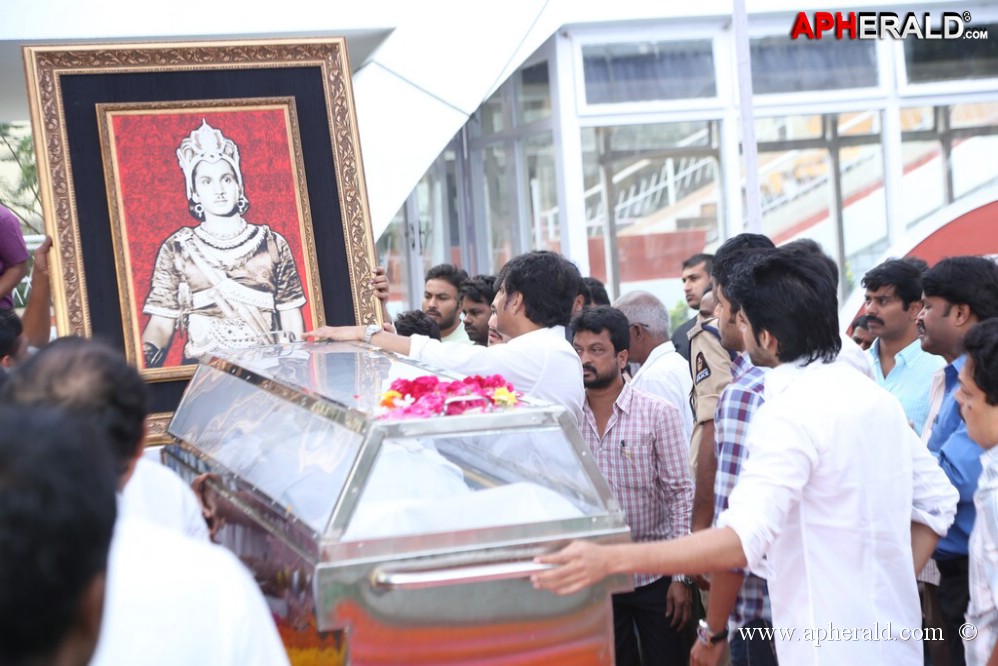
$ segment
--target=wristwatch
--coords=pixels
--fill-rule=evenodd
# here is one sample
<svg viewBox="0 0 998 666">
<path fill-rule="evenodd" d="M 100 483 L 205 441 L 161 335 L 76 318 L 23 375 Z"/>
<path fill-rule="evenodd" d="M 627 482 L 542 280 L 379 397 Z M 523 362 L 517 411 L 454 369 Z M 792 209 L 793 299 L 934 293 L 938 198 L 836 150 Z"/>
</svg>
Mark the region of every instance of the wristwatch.
<svg viewBox="0 0 998 666">
<path fill-rule="evenodd" d="M 373 336 L 383 330 L 381 326 L 376 324 L 371 324 L 366 327 L 363 338 L 363 342 L 366 344 L 371 344 L 371 340 Z"/>
<path fill-rule="evenodd" d="M 683 574 L 677 574 L 672 577 L 672 582 L 676 582 L 681 583 L 687 585 L 692 585 L 693 581 L 690 577 Z"/>
<path fill-rule="evenodd" d="M 708 624 L 705 619 L 700 619 L 698 624 L 697 635 L 699 641 L 703 644 L 709 646 L 713 646 L 726 639 L 728 635 L 728 628 L 726 627 L 717 632 L 712 632 Z"/>
</svg>

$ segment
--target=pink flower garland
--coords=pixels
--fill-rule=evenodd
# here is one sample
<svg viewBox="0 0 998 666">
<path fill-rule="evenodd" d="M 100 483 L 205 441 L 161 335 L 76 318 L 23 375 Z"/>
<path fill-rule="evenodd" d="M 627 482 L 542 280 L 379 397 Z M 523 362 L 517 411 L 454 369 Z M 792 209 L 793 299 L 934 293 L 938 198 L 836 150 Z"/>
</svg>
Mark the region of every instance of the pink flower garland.
<svg viewBox="0 0 998 666">
<path fill-rule="evenodd" d="M 470 412 L 490 412 L 502 408 L 511 408 L 517 405 L 520 394 L 500 375 L 483 376 L 477 375 L 451 382 L 441 381 L 436 376 L 428 375 L 411 380 L 405 379 L 395 380 L 388 391 L 383 394 L 380 405 L 388 410 L 382 414 L 380 418 L 393 419 L 423 418 L 440 415 L 455 415 Z"/>
</svg>

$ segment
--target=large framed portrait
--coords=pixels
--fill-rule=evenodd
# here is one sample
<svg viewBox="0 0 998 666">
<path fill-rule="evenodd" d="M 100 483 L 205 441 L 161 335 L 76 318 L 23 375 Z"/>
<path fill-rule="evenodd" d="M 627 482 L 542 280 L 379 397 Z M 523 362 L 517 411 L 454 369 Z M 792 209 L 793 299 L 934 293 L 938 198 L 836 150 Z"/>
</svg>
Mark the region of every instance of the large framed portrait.
<svg viewBox="0 0 998 666">
<path fill-rule="evenodd" d="M 206 102 L 193 109 L 169 104 L 97 104 L 115 255 L 120 261 L 117 278 L 127 357 L 151 379 L 185 377 L 204 354 L 257 344 L 261 341 L 295 338 L 322 323 L 321 299 L 307 193 L 300 185 L 304 174 L 293 98 Z"/>
<path fill-rule="evenodd" d="M 345 39 L 43 46 L 24 47 L 46 229 L 53 238 L 53 296 L 57 333 L 98 337 L 121 348 L 148 381 L 156 431 L 164 428 L 199 358 L 209 353 L 295 338 L 315 326 L 378 323 L 381 315 L 368 280 L 375 262 Z"/>
</svg>

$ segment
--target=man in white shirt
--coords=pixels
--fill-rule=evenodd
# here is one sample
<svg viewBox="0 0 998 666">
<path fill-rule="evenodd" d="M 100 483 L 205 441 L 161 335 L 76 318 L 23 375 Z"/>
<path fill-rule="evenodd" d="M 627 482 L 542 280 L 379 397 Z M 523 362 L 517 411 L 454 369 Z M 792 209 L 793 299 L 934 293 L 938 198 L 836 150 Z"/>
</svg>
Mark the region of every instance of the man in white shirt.
<svg viewBox="0 0 998 666">
<path fill-rule="evenodd" d="M 466 344 L 474 344 L 464 327 L 461 317 L 461 287 L 468 278 L 467 272 L 451 264 L 439 264 L 429 269 L 426 273 L 422 303 L 422 310 L 439 325 L 442 340 L 448 342 L 458 342 Z"/>
<path fill-rule="evenodd" d="M 98 647 L 90 666 L 114 666 L 137 663 L 149 666 L 279 666 L 289 663 L 270 610 L 255 580 L 232 552 L 219 546 L 194 540 L 149 522 L 125 518 L 117 522 L 110 552 L 104 622 Z"/>
<path fill-rule="evenodd" d="M 117 351 L 95 341 L 72 337 L 58 339 L 20 365 L 6 388 L 8 400 L 18 405 L 57 405 L 93 424 L 106 438 L 115 459 L 120 494 L 109 558 L 103 624 L 92 666 L 140 663 L 149 666 L 184 664 L 212 666 L 277 665 L 289 663 L 264 597 L 249 573 L 231 552 L 206 541 L 207 528 L 198 508 L 196 521 L 183 493 L 158 470 L 138 478 L 153 485 L 129 496 L 128 486 L 136 481 L 135 470 L 155 463 L 140 459 L 146 411 L 145 382 Z M 160 506 L 149 496 L 157 491 L 163 492 Z M 197 507 L 197 501 L 189 487 L 184 489 Z"/>
<path fill-rule="evenodd" d="M 693 426 L 693 417 L 689 399 L 693 384 L 688 362 L 676 350 L 670 338 L 668 311 L 659 299 L 647 291 L 632 291 L 618 298 L 613 305 L 628 317 L 630 332 L 630 360 L 641 366 L 630 381 L 634 387 L 661 397 L 678 409 L 682 417 L 684 437 L 689 442 Z"/>
<path fill-rule="evenodd" d="M 11 377 L 9 391 L 10 400 L 18 404 L 54 404 L 87 417 L 97 417 L 100 427 L 107 429 L 120 476 L 118 516 L 147 520 L 194 538 L 208 541 L 208 532 L 198 500 L 191 489 L 171 470 L 143 456 L 148 407 L 145 383 L 138 373 L 117 351 L 97 342 L 77 337 L 63 337 L 56 340 L 23 363 Z"/>
<path fill-rule="evenodd" d="M 701 573 L 743 567 L 767 571 L 775 628 L 794 632 L 794 638 L 775 637 L 779 662 L 792 665 L 866 663 L 920 663 L 921 641 L 903 640 L 922 626 L 914 576 L 954 518 L 957 493 L 908 424 L 903 411 L 893 396 L 846 365 L 834 362 L 842 343 L 838 330 L 836 285 L 820 257 L 776 249 L 757 253 L 731 277 L 727 289 L 742 305 L 738 319 L 752 363 L 771 368 L 765 380 L 765 402 L 755 414 L 746 439 L 750 454 L 715 528 L 667 542 L 605 546 L 576 542 L 560 552 L 537 560 L 562 566 L 533 575 L 534 585 L 568 595 L 613 572 L 642 571 Z M 699 640 L 712 644 L 724 639 L 728 630 L 714 631 L 702 624 Z M 858 631 L 858 640 L 821 641 L 834 631 Z"/>
<path fill-rule="evenodd" d="M 510 337 L 506 344 L 487 347 L 446 343 L 418 335 L 407 337 L 397 336 L 376 325 L 360 326 L 325 327 L 306 333 L 306 337 L 343 341 L 363 341 L 393 352 L 404 354 L 428 364 L 466 374 L 500 374 L 518 390 L 531 397 L 564 406 L 580 425 L 582 421 L 584 394 L 581 363 L 575 351 L 565 338 L 565 327 L 569 322 L 573 303 L 581 277 L 577 268 L 561 255 L 547 251 L 534 251 L 513 258 L 499 272 L 490 323 L 501 335 Z"/>
</svg>

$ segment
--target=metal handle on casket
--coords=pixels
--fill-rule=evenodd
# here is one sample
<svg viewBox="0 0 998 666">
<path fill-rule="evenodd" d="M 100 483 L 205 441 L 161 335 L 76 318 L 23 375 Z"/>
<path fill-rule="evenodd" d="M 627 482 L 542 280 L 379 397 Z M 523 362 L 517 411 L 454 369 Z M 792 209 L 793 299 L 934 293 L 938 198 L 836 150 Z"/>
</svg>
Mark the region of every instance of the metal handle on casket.
<svg viewBox="0 0 998 666">
<path fill-rule="evenodd" d="M 525 578 L 536 572 L 552 568 L 556 565 L 538 563 L 528 560 L 523 561 L 488 563 L 457 566 L 434 569 L 394 571 L 383 567 L 376 568 L 371 575 L 372 584 L 377 588 L 388 590 L 400 590 L 429 588 L 505 579 Z"/>
</svg>

